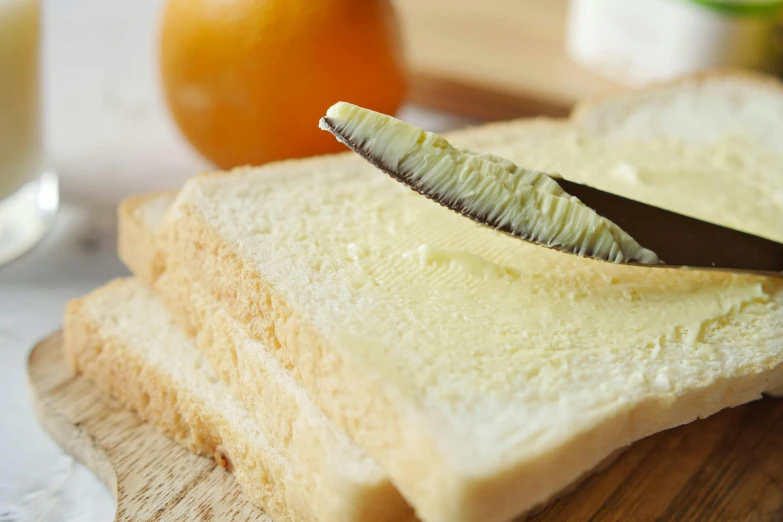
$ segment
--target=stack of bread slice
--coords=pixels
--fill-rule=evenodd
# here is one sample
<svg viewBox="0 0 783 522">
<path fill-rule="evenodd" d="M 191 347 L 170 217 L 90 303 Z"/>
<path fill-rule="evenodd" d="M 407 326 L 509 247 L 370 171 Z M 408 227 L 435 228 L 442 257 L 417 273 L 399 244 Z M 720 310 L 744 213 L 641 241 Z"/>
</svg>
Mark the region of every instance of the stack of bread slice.
<svg viewBox="0 0 783 522">
<path fill-rule="evenodd" d="M 499 522 L 512 519 L 555 497 L 617 450 L 645 436 L 754 399 L 783 383 L 783 285 L 775 279 L 725 273 L 618 266 L 546 250 L 482 228 L 395 183 L 350 152 L 200 176 L 189 181 L 179 193 L 130 197 L 120 208 L 119 252 L 135 277 L 114 281 L 67 306 L 64 349 L 74 368 L 190 450 L 228 462 L 246 495 L 278 520 L 356 521 Z M 453 143 L 717 223 L 783 241 L 783 89 L 773 81 L 745 75 L 719 73 L 583 103 L 568 120 L 530 119 L 466 129 L 448 136 Z"/>
</svg>

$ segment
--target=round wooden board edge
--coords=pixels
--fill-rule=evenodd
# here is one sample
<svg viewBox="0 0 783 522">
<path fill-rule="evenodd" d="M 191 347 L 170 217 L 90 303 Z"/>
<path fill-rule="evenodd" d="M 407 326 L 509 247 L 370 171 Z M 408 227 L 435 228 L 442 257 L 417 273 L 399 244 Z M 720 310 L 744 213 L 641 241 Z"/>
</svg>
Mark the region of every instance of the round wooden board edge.
<svg viewBox="0 0 783 522">
<path fill-rule="evenodd" d="M 94 472 L 110 491 L 116 502 L 117 498 L 117 475 L 106 453 L 82 425 L 67 418 L 53 403 L 49 395 L 53 390 L 63 386 L 77 377 L 68 367 L 62 355 L 62 331 L 58 330 L 36 343 L 27 358 L 27 374 L 31 400 L 39 423 L 60 447 Z M 51 368 L 49 362 L 42 359 L 55 357 L 59 354 L 63 364 Z M 53 376 L 57 380 L 53 383 L 45 382 Z M 54 375 L 45 375 L 50 371 Z"/>
<path fill-rule="evenodd" d="M 41 425 L 62 448 L 93 471 L 107 486 L 114 497 L 116 506 L 115 522 L 127 522 L 145 520 L 165 521 L 186 520 L 231 520 L 237 522 L 272 522 L 271 517 L 248 500 L 231 474 L 212 459 L 194 454 L 121 405 L 118 401 L 104 394 L 93 384 L 70 369 L 62 349 L 62 332 L 55 332 L 35 345 L 28 357 L 28 385 L 35 410 Z"/>
</svg>

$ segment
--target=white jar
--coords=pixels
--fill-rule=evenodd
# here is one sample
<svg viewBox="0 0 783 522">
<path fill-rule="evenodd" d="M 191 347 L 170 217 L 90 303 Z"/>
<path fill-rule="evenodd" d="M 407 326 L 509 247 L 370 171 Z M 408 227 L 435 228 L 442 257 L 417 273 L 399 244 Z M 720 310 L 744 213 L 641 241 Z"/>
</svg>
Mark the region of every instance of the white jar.
<svg viewBox="0 0 783 522">
<path fill-rule="evenodd" d="M 58 204 L 57 182 L 55 174 L 46 171 L 41 132 L 39 71 L 39 0 L 0 0 L 0 265 L 22 253 L 36 243 L 48 228 Z"/>
<path fill-rule="evenodd" d="M 685 74 L 717 67 L 731 67 L 748 68 L 779 72 L 783 69 L 783 41 L 780 24 L 783 13 L 783 0 L 571 0 L 567 33 L 567 49 L 573 59 L 618 81 L 632 84 L 671 78 Z"/>
</svg>

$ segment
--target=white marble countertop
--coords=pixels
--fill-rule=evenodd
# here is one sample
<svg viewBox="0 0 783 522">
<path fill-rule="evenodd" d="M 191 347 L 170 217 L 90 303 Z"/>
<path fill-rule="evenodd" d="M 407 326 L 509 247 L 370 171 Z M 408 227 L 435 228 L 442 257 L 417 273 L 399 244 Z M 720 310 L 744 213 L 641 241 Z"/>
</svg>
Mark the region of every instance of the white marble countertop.
<svg viewBox="0 0 783 522">
<path fill-rule="evenodd" d="M 115 505 L 107 489 L 85 468 L 58 448 L 37 424 L 26 383 L 26 358 L 34 343 L 60 327 L 64 302 L 87 292 L 114 277 L 128 273 L 115 256 L 116 203 L 128 194 L 179 186 L 187 178 L 208 167 L 180 139 L 167 116 L 158 91 L 155 60 L 156 22 L 161 0 L 137 0 L 133 2 L 106 2 L 102 0 L 44 0 L 45 97 L 47 133 L 51 162 L 60 175 L 63 203 L 53 230 L 32 252 L 0 270 L 0 463 L 0 521 L 48 521 L 53 520 L 112 521 Z M 467 120 L 406 106 L 402 116 L 434 131 L 463 125 Z"/>
</svg>

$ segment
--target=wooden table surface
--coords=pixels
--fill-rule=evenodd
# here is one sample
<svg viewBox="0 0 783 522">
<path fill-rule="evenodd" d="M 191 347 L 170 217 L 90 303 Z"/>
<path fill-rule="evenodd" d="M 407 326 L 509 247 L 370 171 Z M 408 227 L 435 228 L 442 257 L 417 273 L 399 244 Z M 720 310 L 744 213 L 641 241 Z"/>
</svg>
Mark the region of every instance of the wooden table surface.
<svg viewBox="0 0 783 522">
<path fill-rule="evenodd" d="M 395 0 L 405 40 L 407 57 L 412 74 L 411 98 L 418 103 L 483 119 L 500 119 L 541 114 L 558 116 L 565 115 L 573 104 L 581 98 L 617 88 L 614 84 L 568 59 L 565 50 L 565 23 L 567 12 L 567 0 Z"/>
</svg>

